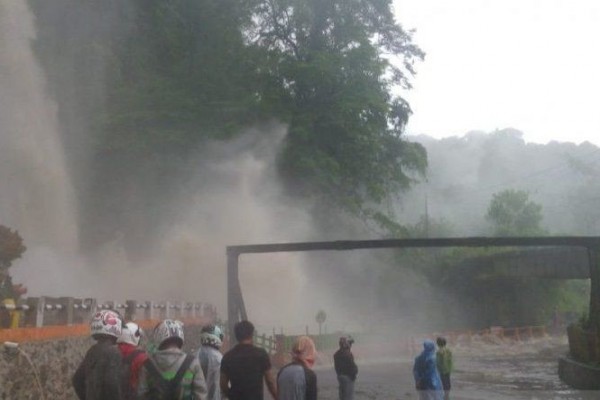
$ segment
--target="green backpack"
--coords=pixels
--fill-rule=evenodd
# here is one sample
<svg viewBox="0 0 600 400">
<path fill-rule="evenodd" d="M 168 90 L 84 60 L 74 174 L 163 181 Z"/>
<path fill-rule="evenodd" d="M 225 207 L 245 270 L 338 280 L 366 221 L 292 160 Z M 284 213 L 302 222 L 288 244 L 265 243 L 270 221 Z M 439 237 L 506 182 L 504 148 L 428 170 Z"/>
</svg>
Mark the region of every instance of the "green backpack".
<svg viewBox="0 0 600 400">
<path fill-rule="evenodd" d="M 194 360 L 194 356 L 188 354 L 173 378 L 169 380 L 164 378 L 162 374 L 151 357 L 148 358 L 144 365 L 149 375 L 149 392 L 146 398 L 150 400 L 177 400 L 178 390 L 184 375 L 193 361 Z"/>
</svg>

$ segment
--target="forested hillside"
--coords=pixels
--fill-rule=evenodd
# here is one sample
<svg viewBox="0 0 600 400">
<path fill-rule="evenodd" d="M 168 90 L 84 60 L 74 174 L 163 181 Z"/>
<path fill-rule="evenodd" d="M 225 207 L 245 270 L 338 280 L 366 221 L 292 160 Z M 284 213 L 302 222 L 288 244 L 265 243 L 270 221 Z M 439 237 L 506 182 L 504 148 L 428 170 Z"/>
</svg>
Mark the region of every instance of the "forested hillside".
<svg viewBox="0 0 600 400">
<path fill-rule="evenodd" d="M 472 132 L 464 136 L 437 140 L 426 136 L 410 138 L 425 146 L 429 157 L 429 166 L 426 180 L 404 197 L 400 211 L 403 220 L 419 221 L 425 214 L 426 203 L 431 224 L 444 224 L 445 230 L 441 234 L 465 236 L 493 234 L 493 226 L 484 218 L 494 194 L 507 190 L 518 190 L 527 192 L 531 200 L 541 205 L 542 223 L 548 234 L 561 235 L 600 235 L 600 213 L 596 205 L 600 195 L 600 185 L 596 179 L 600 170 L 600 148 L 590 143 L 579 144 L 551 142 L 547 144 L 526 143 L 517 129 L 506 129 L 490 133 Z"/>
</svg>

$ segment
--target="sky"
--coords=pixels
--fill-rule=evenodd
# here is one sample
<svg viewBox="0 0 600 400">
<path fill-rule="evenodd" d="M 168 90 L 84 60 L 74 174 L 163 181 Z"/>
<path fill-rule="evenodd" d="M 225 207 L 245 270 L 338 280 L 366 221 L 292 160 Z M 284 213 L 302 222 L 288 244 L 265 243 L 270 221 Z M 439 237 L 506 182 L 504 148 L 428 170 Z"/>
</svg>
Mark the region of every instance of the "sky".
<svg viewBox="0 0 600 400">
<path fill-rule="evenodd" d="M 462 135 L 473 130 L 489 132 L 510 127 L 523 131 L 526 142 L 545 143 L 552 141 L 581 143 L 587 140 L 600 146 L 600 0 L 393 0 L 397 21 L 406 29 L 415 29 L 414 40 L 427 54 L 425 60 L 416 65 L 417 75 L 412 79 L 413 89 L 402 94 L 409 102 L 414 112 L 407 127 L 407 134 L 425 134 L 438 138 Z"/>
</svg>

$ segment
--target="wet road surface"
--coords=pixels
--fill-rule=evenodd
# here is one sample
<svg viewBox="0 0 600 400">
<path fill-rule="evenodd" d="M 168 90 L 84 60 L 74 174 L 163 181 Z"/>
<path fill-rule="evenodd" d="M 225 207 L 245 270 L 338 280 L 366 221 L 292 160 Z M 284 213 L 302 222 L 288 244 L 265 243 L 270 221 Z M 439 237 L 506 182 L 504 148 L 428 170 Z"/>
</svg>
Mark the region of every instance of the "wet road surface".
<svg viewBox="0 0 600 400">
<path fill-rule="evenodd" d="M 600 400 L 600 391 L 586 392 L 571 389 L 558 379 L 558 358 L 567 352 L 566 340 L 549 338 L 515 345 L 503 345 L 473 344 L 466 348 L 454 348 L 455 370 L 452 376 L 453 389 L 451 399 L 458 400 L 505 400 L 509 399 L 548 400 L 560 399 L 577 400 Z M 418 399 L 412 379 L 412 358 L 393 360 L 375 360 L 369 361 L 357 359 L 359 367 L 359 375 L 355 385 L 355 400 L 379 399 L 386 400 L 401 400 Z M 337 400 L 337 381 L 332 365 L 323 365 L 315 368 L 318 380 L 319 400 Z"/>
</svg>

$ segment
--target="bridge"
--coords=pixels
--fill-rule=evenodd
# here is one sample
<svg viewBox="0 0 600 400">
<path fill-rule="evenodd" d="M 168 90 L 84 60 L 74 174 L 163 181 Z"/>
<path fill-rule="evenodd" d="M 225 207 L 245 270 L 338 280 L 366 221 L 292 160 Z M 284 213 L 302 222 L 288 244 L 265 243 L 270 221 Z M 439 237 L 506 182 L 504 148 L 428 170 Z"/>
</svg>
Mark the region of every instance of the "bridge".
<svg viewBox="0 0 600 400">
<path fill-rule="evenodd" d="M 509 251 L 466 259 L 455 266 L 455 272 L 464 273 L 482 277 L 512 277 L 517 278 L 526 277 L 552 279 L 590 279 L 590 256 L 586 248 L 580 247 L 557 247 L 553 248 L 540 248 Z"/>
<path fill-rule="evenodd" d="M 235 323 L 244 319 L 248 319 L 239 279 L 239 257 L 244 254 L 284 252 L 319 251 L 343 251 L 363 249 L 405 248 L 481 247 L 526 248 L 526 251 L 512 251 L 490 257 L 470 260 L 470 268 L 476 268 L 483 263 L 490 266 L 482 269 L 491 272 L 498 272 L 512 276 L 534 276 L 567 279 L 576 278 L 591 279 L 591 286 L 589 316 L 591 330 L 600 330 L 600 237 L 578 236 L 561 236 L 559 237 L 494 237 L 407 239 L 397 239 L 280 243 L 231 246 L 226 247 L 227 264 L 228 321 L 231 333 Z"/>
</svg>

